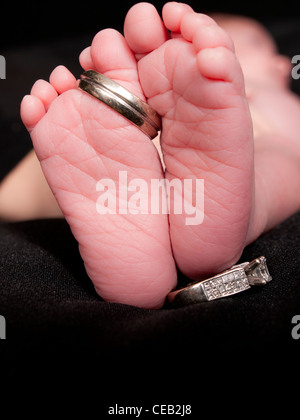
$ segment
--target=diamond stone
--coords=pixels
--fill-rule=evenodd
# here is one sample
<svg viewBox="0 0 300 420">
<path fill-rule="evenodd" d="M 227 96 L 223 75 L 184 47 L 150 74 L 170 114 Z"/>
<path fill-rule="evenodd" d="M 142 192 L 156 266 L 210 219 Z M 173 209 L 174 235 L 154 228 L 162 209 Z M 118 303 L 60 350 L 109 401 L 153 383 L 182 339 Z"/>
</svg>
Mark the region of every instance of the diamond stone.
<svg viewBox="0 0 300 420">
<path fill-rule="evenodd" d="M 206 280 L 202 282 L 202 286 L 205 294 L 208 300 L 212 300 L 232 295 L 248 289 L 250 288 L 250 286 L 246 275 L 244 269 L 240 268 L 236 268 L 236 269 L 225 272 L 213 278 Z"/>
<path fill-rule="evenodd" d="M 272 278 L 269 272 L 266 262 L 266 258 L 264 257 L 259 257 L 250 263 L 245 267 L 245 271 L 249 281 L 250 286 L 251 285 L 263 285 L 267 283 L 272 280 Z"/>
</svg>

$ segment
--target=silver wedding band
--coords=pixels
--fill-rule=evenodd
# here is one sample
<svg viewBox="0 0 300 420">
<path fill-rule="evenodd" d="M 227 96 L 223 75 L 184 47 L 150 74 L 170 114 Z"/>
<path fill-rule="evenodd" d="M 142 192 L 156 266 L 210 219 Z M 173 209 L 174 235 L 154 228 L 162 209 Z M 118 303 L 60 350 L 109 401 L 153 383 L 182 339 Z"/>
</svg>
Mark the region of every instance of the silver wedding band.
<svg viewBox="0 0 300 420">
<path fill-rule="evenodd" d="M 230 296 L 244 291 L 250 288 L 251 286 L 264 285 L 272 280 L 267 266 L 265 257 L 262 256 L 250 262 L 246 262 L 238 265 L 235 265 L 229 269 L 217 275 L 201 281 L 190 284 L 183 288 L 170 292 L 167 297 L 168 302 L 174 307 L 179 307 L 197 303 L 206 302 Z"/>
<path fill-rule="evenodd" d="M 120 114 L 137 127 L 151 139 L 156 137 L 161 128 L 161 119 L 159 115 L 156 111 L 143 101 L 119 84 L 111 79 L 93 70 L 87 70 L 81 75 L 78 87 L 82 90 L 88 93 L 102 102 Z"/>
</svg>

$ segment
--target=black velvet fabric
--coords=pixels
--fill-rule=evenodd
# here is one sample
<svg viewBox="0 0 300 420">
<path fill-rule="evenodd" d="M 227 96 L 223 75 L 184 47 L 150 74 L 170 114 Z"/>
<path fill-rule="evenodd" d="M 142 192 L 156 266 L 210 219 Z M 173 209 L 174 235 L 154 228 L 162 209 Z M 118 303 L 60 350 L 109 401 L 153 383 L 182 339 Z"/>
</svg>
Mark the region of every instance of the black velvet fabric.
<svg viewBox="0 0 300 420">
<path fill-rule="evenodd" d="M 248 261 L 265 254 L 273 280 L 267 285 L 226 299 L 175 309 L 167 307 L 154 311 L 118 304 L 104 302 L 95 292 L 85 272 L 76 243 L 65 220 L 41 220 L 26 222 L 0 224 L 0 314 L 6 318 L 7 339 L 0 341 L 1 360 L 0 381 L 9 396 L 9 412 L 19 411 L 43 415 L 53 409 L 56 416 L 60 411 L 58 403 L 64 402 L 68 414 L 82 410 L 87 417 L 96 410 L 97 418 L 106 418 L 109 405 L 119 403 L 135 405 L 160 403 L 187 404 L 192 402 L 193 414 L 199 419 L 205 404 L 215 413 L 221 408 L 221 412 L 231 413 L 236 400 L 248 401 L 254 395 L 269 408 L 277 409 L 282 401 L 282 390 L 290 387 L 289 375 L 295 375 L 299 359 L 300 341 L 292 338 L 292 317 L 300 313 L 300 213 L 293 216 L 246 248 L 240 261 Z M 121 29 L 121 22 L 125 12 L 133 2 L 118 3 L 120 15 L 111 4 L 105 13 L 91 14 L 89 24 L 85 14 L 69 11 L 61 20 L 41 2 L 22 8 L 14 23 L 3 36 L 3 51 L 7 64 L 7 79 L 0 81 L 0 180 L 4 177 L 31 148 L 30 138 L 21 124 L 19 116 L 19 102 L 37 78 L 48 78 L 53 67 L 63 63 L 79 76 L 80 70 L 77 60 L 78 53 L 90 43 L 94 33 L 106 26 L 111 26 Z M 259 7 L 260 3 L 240 4 L 231 1 L 214 5 L 191 2 L 198 11 L 224 11 L 247 14 L 262 20 L 272 31 L 282 52 L 292 56 L 300 53 L 300 19 L 293 7 L 277 10 L 279 2 L 266 10 Z M 39 23 L 36 29 L 25 23 L 42 16 L 47 16 L 46 24 Z M 300 94 L 300 81 L 294 80 L 291 86 L 296 93 Z M 247 412 L 255 414 L 258 404 L 247 405 Z M 269 405 L 262 397 L 271 391 L 273 399 Z M 87 10 L 85 5 L 81 5 L 81 11 Z"/>
<path fill-rule="evenodd" d="M 62 392 L 64 404 L 66 394 L 77 395 L 81 402 L 95 398 L 104 417 L 110 404 L 142 404 L 150 406 L 155 403 L 192 404 L 194 414 L 201 415 L 202 406 L 198 400 L 198 392 L 208 392 L 208 386 L 223 389 L 218 401 L 234 392 L 235 398 L 252 388 L 255 383 L 271 392 L 278 392 L 277 386 L 286 380 L 283 375 L 292 375 L 298 364 L 300 341 L 292 338 L 292 318 L 300 312 L 300 285 L 299 214 L 295 215 L 245 249 L 241 261 L 249 261 L 260 255 L 266 256 L 273 279 L 268 285 L 221 300 L 175 309 L 165 308 L 153 311 L 103 301 L 96 295 L 86 274 L 78 252 L 77 244 L 64 220 L 48 220 L 0 225 L 0 308 L 7 321 L 7 339 L 0 341 L 2 360 L 2 382 L 11 386 L 14 393 L 21 388 L 21 396 L 36 395 L 48 401 L 50 391 L 54 388 L 59 401 Z M 233 388 L 227 388 L 233 376 Z M 84 403 L 84 412 L 92 408 Z M 213 399 L 209 391 L 206 400 Z"/>
<path fill-rule="evenodd" d="M 171 309 L 167 306 L 160 310 L 149 310 L 113 303 L 104 302 L 95 292 L 85 272 L 83 264 L 78 252 L 77 244 L 64 220 L 48 220 L 0 225 L 0 238 L 1 266 L 0 270 L 1 292 L 0 302 L 1 312 L 7 319 L 7 339 L 20 341 L 29 348 L 37 345 L 41 341 L 60 341 L 65 344 L 71 338 L 81 337 L 78 345 L 89 346 L 88 341 L 104 350 L 142 348 L 154 342 L 164 347 L 188 349 L 191 345 L 199 350 L 203 348 L 212 348 L 225 341 L 227 350 L 243 347 L 258 348 L 262 345 L 289 342 L 293 344 L 291 337 L 291 320 L 300 308 L 300 268 L 299 263 L 300 212 L 245 249 L 241 261 L 250 261 L 261 255 L 265 255 L 273 280 L 267 286 L 250 290 L 234 296 L 223 299 L 182 308 Z"/>
</svg>

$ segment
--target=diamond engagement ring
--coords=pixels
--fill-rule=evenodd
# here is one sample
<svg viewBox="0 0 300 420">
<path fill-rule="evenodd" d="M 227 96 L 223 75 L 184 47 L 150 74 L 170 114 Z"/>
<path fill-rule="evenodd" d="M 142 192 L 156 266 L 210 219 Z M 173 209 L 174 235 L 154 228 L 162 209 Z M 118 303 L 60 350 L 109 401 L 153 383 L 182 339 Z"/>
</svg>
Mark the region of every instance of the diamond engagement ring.
<svg viewBox="0 0 300 420">
<path fill-rule="evenodd" d="M 120 114 L 136 126 L 151 139 L 156 137 L 161 128 L 161 120 L 159 115 L 151 107 L 129 91 L 111 79 L 93 70 L 86 70 L 81 76 L 78 87 L 96 98 L 110 107 Z"/>
<path fill-rule="evenodd" d="M 173 291 L 168 294 L 167 299 L 172 306 L 179 307 L 201 302 L 210 301 L 226 297 L 239 293 L 248 289 L 252 286 L 260 285 L 264 285 L 271 281 L 272 279 L 268 270 L 265 257 L 261 256 L 251 262 L 247 262 L 237 265 L 217 275 L 199 282 L 193 283 L 183 288 Z"/>
</svg>

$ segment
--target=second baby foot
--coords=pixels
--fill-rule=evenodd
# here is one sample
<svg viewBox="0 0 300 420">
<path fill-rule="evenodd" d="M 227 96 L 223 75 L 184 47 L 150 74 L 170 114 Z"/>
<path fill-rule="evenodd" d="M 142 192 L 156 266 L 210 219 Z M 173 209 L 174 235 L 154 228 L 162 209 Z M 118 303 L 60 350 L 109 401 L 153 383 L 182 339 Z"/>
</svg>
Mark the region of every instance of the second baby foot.
<svg viewBox="0 0 300 420">
<path fill-rule="evenodd" d="M 170 234 L 174 256 L 179 269 L 190 278 L 197 279 L 203 276 L 229 267 L 237 261 L 244 247 L 250 218 L 253 188 L 253 150 L 252 123 L 245 95 L 242 71 L 234 53 L 234 47 L 228 35 L 208 16 L 195 13 L 189 6 L 179 3 L 167 3 L 163 9 L 163 21 L 152 4 L 140 3 L 131 8 L 126 18 L 124 29 L 126 39 L 139 61 L 138 65 L 140 81 L 148 102 L 162 117 L 162 128 L 161 143 L 166 169 L 166 178 L 170 181 L 175 178 L 181 179 L 204 179 L 204 218 L 187 225 L 187 214 L 170 214 Z M 194 200 L 197 197 L 196 182 L 193 183 Z"/>
<path fill-rule="evenodd" d="M 60 66 L 54 70 L 50 77 L 50 83 L 40 80 L 35 83 L 30 95 L 24 97 L 21 106 L 21 114 L 23 121 L 31 135 L 34 147 L 47 180 L 79 244 L 80 251 L 88 274 L 99 294 L 106 300 L 150 308 L 156 308 L 162 306 L 168 292 L 175 286 L 177 274 L 170 243 L 167 215 L 135 214 L 129 211 L 103 214 L 97 210 L 98 199 L 112 183 L 111 196 L 105 195 L 111 204 L 120 197 L 120 188 L 126 188 L 131 181 L 141 180 L 149 186 L 151 179 L 163 179 L 162 166 L 156 149 L 148 137 L 123 117 L 95 98 L 77 88 L 75 77 L 65 68 Z M 84 69 L 93 69 L 113 79 L 144 100 L 138 79 L 136 60 L 121 33 L 107 28 L 96 35 L 90 47 L 81 54 L 81 63 Z M 124 175 L 120 179 L 120 171 Z"/>
</svg>

